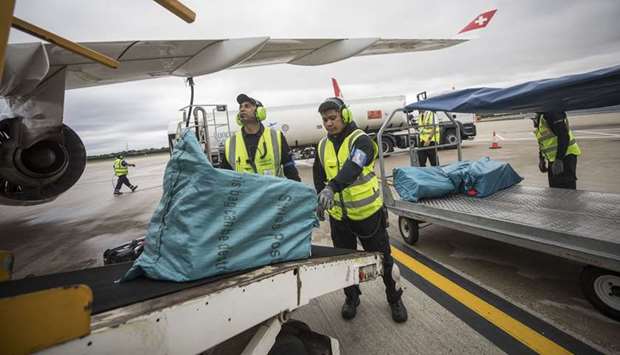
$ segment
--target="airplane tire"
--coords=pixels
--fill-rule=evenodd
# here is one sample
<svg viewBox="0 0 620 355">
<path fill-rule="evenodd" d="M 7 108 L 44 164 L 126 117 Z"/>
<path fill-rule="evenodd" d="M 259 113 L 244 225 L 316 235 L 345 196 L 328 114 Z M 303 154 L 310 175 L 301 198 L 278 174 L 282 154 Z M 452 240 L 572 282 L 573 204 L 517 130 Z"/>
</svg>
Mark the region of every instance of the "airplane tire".
<svg viewBox="0 0 620 355">
<path fill-rule="evenodd" d="M 593 266 L 587 265 L 582 271 L 580 279 L 583 293 L 593 306 L 601 312 L 611 318 L 620 321 L 620 273 Z"/>
<path fill-rule="evenodd" d="M 401 216 L 399 216 L 398 224 L 400 233 L 403 239 L 406 243 L 410 245 L 414 245 L 418 241 L 419 237 L 419 225 L 418 221 Z"/>
</svg>

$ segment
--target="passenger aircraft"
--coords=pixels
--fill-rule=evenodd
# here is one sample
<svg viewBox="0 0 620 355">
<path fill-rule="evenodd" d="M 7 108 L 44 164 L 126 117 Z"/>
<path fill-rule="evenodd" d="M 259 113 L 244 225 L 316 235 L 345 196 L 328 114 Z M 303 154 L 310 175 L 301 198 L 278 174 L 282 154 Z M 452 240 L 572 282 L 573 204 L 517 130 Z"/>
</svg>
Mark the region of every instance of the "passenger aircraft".
<svg viewBox="0 0 620 355">
<path fill-rule="evenodd" d="M 466 42 L 466 38 L 440 39 L 329 38 L 303 39 L 278 39 L 266 37 L 253 38 L 163 41 L 128 41 L 84 43 L 80 44 L 115 59 L 120 63 L 118 68 L 112 69 L 54 44 L 38 43 L 7 44 L 4 73 L 0 85 L 0 96 L 4 97 L 13 116 L 0 121 L 0 205 L 33 205 L 51 201 L 75 184 L 83 172 L 86 162 L 86 150 L 77 133 L 63 123 L 64 90 L 170 76 L 187 78 L 210 74 L 222 70 L 284 63 L 307 66 L 323 65 L 359 56 L 438 50 Z M 459 33 L 485 27 L 495 12 L 495 10 L 480 14 Z"/>
</svg>

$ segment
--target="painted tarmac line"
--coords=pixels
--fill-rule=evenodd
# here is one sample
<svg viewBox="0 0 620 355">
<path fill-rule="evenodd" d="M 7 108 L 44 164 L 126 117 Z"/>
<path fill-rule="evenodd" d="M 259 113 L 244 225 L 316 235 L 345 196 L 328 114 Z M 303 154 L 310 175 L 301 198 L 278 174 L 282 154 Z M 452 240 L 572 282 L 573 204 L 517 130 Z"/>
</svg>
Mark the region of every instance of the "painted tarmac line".
<svg viewBox="0 0 620 355">
<path fill-rule="evenodd" d="M 468 281 L 433 262 L 427 259 L 420 254 L 407 248 L 403 251 L 393 246 L 401 243 L 392 243 L 392 254 L 396 261 L 406 268 L 402 273 L 404 277 L 475 329 L 482 335 L 486 337 L 507 353 L 516 353 L 531 352 L 545 354 L 599 353 L 598 351 L 547 323 L 535 317 L 493 294 Z M 434 292 L 418 282 L 407 277 L 409 271 L 436 288 Z M 447 295 L 450 300 L 440 299 L 443 295 Z M 462 307 L 455 306 L 456 302 Z M 486 322 L 491 324 L 482 324 Z"/>
<path fill-rule="evenodd" d="M 620 135 L 604 136 L 598 135 L 600 136 L 581 136 L 576 133 L 576 139 L 600 140 L 604 140 L 612 138 L 620 138 Z M 504 142 L 509 142 L 526 141 L 530 141 L 534 142 L 537 140 L 534 138 L 506 138 L 501 141 Z M 464 141 L 464 145 L 473 144 L 485 144 L 493 141 L 490 139 L 477 139 L 472 141 Z"/>
<path fill-rule="evenodd" d="M 580 132 L 588 134 L 593 134 L 597 135 L 608 136 L 613 137 L 620 138 L 620 135 L 611 133 L 605 133 L 596 131 L 584 130 L 576 130 L 576 132 Z"/>
</svg>

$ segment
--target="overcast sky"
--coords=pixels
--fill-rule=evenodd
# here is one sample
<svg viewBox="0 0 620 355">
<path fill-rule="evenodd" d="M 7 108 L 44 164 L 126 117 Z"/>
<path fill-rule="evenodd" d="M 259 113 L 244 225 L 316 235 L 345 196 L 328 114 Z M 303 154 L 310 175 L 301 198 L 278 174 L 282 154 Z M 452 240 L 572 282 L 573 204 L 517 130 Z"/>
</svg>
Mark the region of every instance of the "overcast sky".
<svg viewBox="0 0 620 355">
<path fill-rule="evenodd" d="M 620 64 L 620 0 L 603 0 L 437 1 L 399 0 L 368 1 L 358 0 L 323 0 L 291 1 L 181 0 L 198 14 L 194 24 L 187 24 L 151 0 L 19 0 L 14 15 L 74 41 L 217 39 L 266 36 L 274 38 L 343 38 L 366 37 L 399 38 L 453 38 L 460 29 L 480 13 L 497 8 L 497 13 L 488 27 L 475 33 L 477 39 L 440 51 L 352 58 L 335 64 L 316 67 L 281 65 L 228 70 L 196 78 L 196 103 L 222 103 L 236 106 L 234 99 L 238 93 L 244 92 L 261 100 L 267 107 L 318 102 L 332 95 L 330 76 L 339 80 L 345 98 L 364 98 L 389 95 L 405 95 L 413 101 L 416 92 L 424 90 L 434 92 L 478 86 L 506 86 L 525 81 L 581 72 Z M 178 109 L 188 104 L 189 90 L 181 78 L 156 79 L 68 91 L 65 100 L 64 121 L 81 135 L 89 155 L 122 150 L 166 146 L 167 123 L 179 117 Z M 31 42 L 39 40 L 12 29 L 10 42 Z"/>
</svg>

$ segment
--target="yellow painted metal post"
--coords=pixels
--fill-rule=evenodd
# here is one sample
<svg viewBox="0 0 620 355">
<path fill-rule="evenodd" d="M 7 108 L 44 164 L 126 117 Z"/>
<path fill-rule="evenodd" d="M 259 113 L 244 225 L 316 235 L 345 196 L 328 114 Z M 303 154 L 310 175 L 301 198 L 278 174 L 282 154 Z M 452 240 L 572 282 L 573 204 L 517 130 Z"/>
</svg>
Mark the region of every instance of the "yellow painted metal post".
<svg viewBox="0 0 620 355">
<path fill-rule="evenodd" d="M 6 49 L 8 42 L 9 35 L 11 26 L 14 9 L 15 1 L 13 0 L 2 0 L 0 3 L 0 81 L 2 80 Z"/>
<path fill-rule="evenodd" d="M 196 14 L 190 9 L 177 0 L 155 0 L 156 2 L 188 23 L 192 23 L 195 20 Z"/>
<path fill-rule="evenodd" d="M 0 354 L 26 354 L 38 351 L 66 341 L 90 334 L 90 319 L 93 297 L 91 289 L 85 285 L 73 285 L 60 288 L 56 288 L 24 294 L 12 297 L 0 298 Z"/>
<path fill-rule="evenodd" d="M 59 36 L 16 17 L 13 17 L 12 26 L 13 27 L 41 39 L 57 45 L 72 52 L 85 57 L 114 69 L 116 69 L 120 65 L 118 61 L 103 54 L 95 51 Z"/>
</svg>

